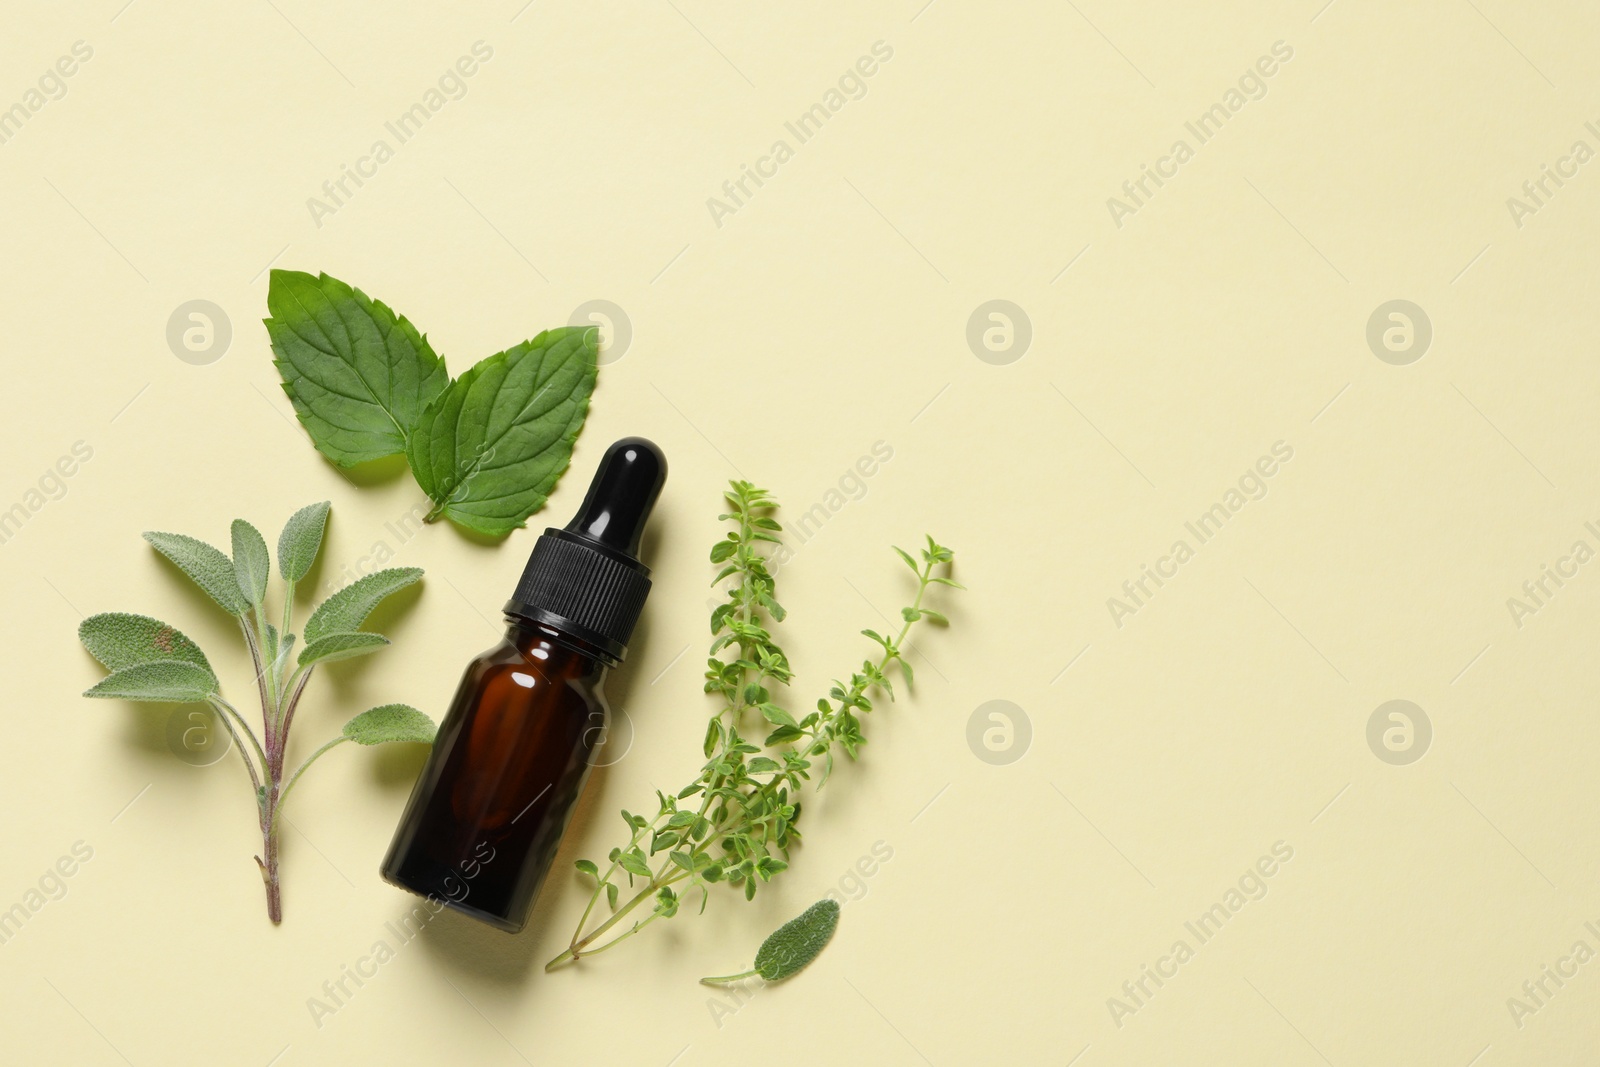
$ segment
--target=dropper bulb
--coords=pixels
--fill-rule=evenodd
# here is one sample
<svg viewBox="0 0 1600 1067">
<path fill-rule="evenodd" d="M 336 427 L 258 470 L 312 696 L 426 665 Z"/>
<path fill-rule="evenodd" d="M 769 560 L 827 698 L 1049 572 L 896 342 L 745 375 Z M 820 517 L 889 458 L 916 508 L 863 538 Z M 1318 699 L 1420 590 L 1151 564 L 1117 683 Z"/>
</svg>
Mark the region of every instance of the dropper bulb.
<svg viewBox="0 0 1600 1067">
<path fill-rule="evenodd" d="M 667 471 L 666 457 L 655 444 L 641 437 L 627 437 L 613 443 L 601 460 L 585 499 L 565 530 L 636 559 L 646 522 L 665 482 Z"/>
</svg>

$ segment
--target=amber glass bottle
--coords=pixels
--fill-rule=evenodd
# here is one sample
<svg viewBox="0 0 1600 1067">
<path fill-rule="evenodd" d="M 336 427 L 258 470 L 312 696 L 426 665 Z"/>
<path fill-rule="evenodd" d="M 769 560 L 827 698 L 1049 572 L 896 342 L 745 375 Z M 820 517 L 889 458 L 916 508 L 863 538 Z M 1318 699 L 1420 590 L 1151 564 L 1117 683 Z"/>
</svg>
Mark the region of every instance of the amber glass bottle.
<svg viewBox="0 0 1600 1067">
<path fill-rule="evenodd" d="M 650 587 L 649 571 L 637 558 L 643 529 L 666 476 L 666 462 L 657 446 L 639 437 L 617 441 L 604 456 L 579 513 L 565 529 L 549 528 L 537 541 L 515 593 L 504 609 L 508 628 L 503 640 L 468 666 L 380 870 L 385 880 L 512 933 L 522 930 L 587 778 L 609 714 L 602 686 L 608 669 L 620 663 Z"/>
</svg>

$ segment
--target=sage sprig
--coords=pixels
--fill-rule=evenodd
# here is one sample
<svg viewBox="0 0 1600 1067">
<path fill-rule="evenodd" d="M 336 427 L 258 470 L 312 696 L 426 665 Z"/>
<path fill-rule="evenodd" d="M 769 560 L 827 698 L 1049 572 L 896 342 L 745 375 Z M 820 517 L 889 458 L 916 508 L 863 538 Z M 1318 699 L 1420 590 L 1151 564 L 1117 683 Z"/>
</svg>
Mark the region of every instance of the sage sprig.
<svg viewBox="0 0 1600 1067">
<path fill-rule="evenodd" d="M 608 867 L 583 858 L 575 866 L 594 886 L 568 948 L 545 966 L 549 971 L 613 947 L 659 921 L 677 915 L 683 900 L 698 888 L 703 912 L 714 884 L 730 884 L 747 899 L 787 868 L 791 846 L 801 838 L 802 791 L 811 779 L 820 789 L 834 770 L 836 747 L 853 760 L 866 740 L 862 720 L 879 692 L 893 701 L 890 670 L 897 670 L 910 688 L 914 674 L 904 655 L 908 635 L 923 620 L 943 624 L 947 618 L 923 603 L 933 585 L 961 587 L 948 573 L 954 552 L 928 538 L 918 561 L 901 549 L 894 550 L 915 576 L 915 592 L 901 613 L 902 627 L 890 637 L 869 629 L 861 631 L 880 650 L 845 681 L 835 681 L 813 711 L 798 719 L 779 704 L 774 689 L 793 682 L 791 664 L 771 631 L 786 619 L 762 545 L 780 542 L 777 504 L 766 490 L 735 480 L 725 496 L 732 509 L 719 517 L 733 526 L 711 549 L 710 562 L 722 565 L 712 584 L 725 585 L 727 598 L 710 614 L 711 642 L 703 690 L 717 699 L 703 743 L 706 760 L 695 779 L 674 795 L 656 792 L 657 810 L 652 818 L 622 810 L 628 841 L 610 850 Z M 611 914 L 589 929 L 590 919 L 603 896 Z M 650 914 L 622 925 L 646 903 Z"/>
<path fill-rule="evenodd" d="M 290 728 L 307 684 L 318 665 L 373 652 L 391 643 L 384 636 L 360 629 L 379 602 L 423 577 L 420 568 L 398 568 L 370 574 L 326 599 L 307 620 L 302 648 L 294 655 L 297 636 L 291 632 L 295 585 L 307 576 L 320 550 L 330 506 L 325 502 L 303 508 L 290 518 L 278 541 L 278 568 L 285 586 L 278 625 L 268 621 L 267 598 L 271 565 L 265 539 L 250 523 L 236 519 L 231 529 L 233 556 L 187 535 L 147 532 L 144 538 L 238 622 L 253 663 L 262 714 L 262 733 L 259 737 L 235 706 L 222 696 L 220 683 L 207 657 L 194 641 L 166 622 L 140 615 L 107 612 L 83 620 L 78 635 L 85 648 L 111 673 L 84 693 L 85 697 L 204 704 L 213 709 L 244 761 L 254 793 L 264 851 L 255 859 L 266 887 L 268 916 L 273 923 L 282 921 L 279 867 L 280 812 L 291 790 L 317 758 L 342 743 L 432 742 L 436 728 L 430 717 L 407 705 L 391 704 L 370 709 L 347 722 L 339 735 L 316 750 L 290 773 L 285 773 Z"/>
</svg>

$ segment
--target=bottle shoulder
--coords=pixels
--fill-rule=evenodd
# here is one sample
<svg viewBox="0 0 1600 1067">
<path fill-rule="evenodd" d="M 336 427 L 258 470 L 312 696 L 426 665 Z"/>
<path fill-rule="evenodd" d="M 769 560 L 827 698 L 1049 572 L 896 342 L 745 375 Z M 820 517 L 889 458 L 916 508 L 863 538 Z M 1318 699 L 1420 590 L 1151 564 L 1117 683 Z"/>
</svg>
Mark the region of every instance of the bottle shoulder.
<svg viewBox="0 0 1600 1067">
<path fill-rule="evenodd" d="M 533 692 L 544 690 L 560 690 L 562 696 L 578 699 L 589 704 L 604 704 L 603 685 L 607 671 L 603 664 L 560 646 L 543 643 L 530 645 L 516 641 L 513 633 L 475 657 L 467 673 L 476 676 L 479 685 L 507 685 Z"/>
</svg>

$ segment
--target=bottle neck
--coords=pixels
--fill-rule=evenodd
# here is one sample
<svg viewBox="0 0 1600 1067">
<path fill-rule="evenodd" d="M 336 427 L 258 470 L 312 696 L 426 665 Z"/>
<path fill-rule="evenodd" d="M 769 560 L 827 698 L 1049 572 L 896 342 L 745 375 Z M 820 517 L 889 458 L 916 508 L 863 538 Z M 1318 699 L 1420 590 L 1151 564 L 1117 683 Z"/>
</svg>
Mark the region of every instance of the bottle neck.
<svg viewBox="0 0 1600 1067">
<path fill-rule="evenodd" d="M 516 615 L 506 614 L 507 639 L 524 657 L 542 662 L 550 667 L 557 668 L 572 665 L 580 675 L 592 675 L 597 679 L 609 668 L 616 665 L 615 660 L 599 647 L 569 633 L 564 632 L 546 624 L 534 622 Z"/>
</svg>

